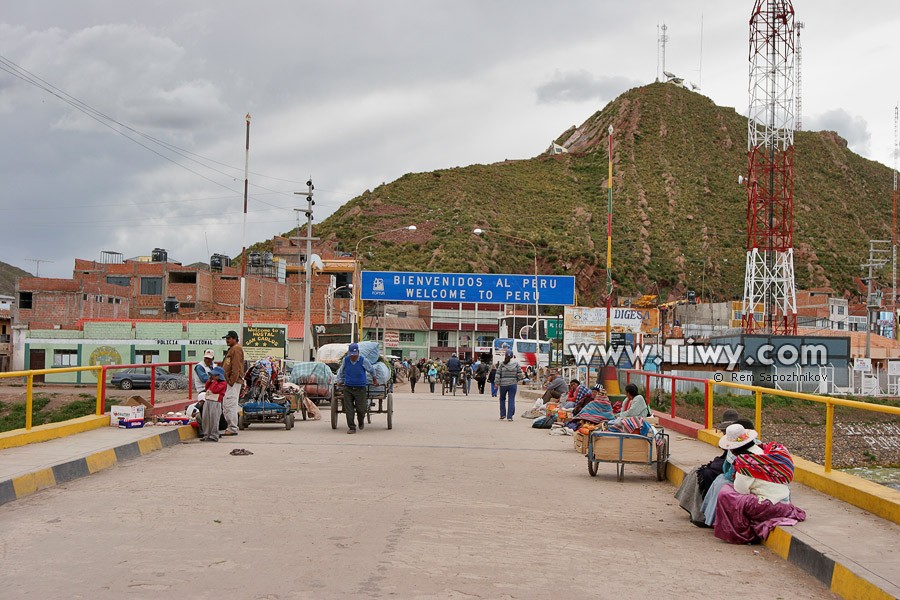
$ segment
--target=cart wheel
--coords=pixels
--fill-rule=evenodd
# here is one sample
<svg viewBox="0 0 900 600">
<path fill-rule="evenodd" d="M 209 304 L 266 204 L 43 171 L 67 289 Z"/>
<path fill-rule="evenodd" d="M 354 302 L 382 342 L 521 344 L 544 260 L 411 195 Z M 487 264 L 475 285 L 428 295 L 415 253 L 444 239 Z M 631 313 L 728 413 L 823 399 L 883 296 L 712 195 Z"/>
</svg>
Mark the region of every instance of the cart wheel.
<svg viewBox="0 0 900 600">
<path fill-rule="evenodd" d="M 599 463 L 591 460 L 589 458 L 588 463 L 588 469 L 589 473 L 593 478 L 597 475 Z"/>
<path fill-rule="evenodd" d="M 238 419 L 238 426 L 240 430 L 243 430 L 247 428 L 248 424 L 245 419 L 243 413 L 240 413 Z"/>
<path fill-rule="evenodd" d="M 292 414 L 287 414 L 284 419 L 285 423 L 285 429 L 287 430 L 291 430 L 293 426 L 294 422 L 294 415 Z"/>
<path fill-rule="evenodd" d="M 666 475 L 668 458 L 668 440 L 664 440 L 661 446 L 657 447 L 658 454 L 657 459 L 657 481 L 663 481 L 666 479 Z"/>
<path fill-rule="evenodd" d="M 366 420 L 367 424 L 371 424 L 371 417 L 372 403 L 368 401 L 367 405 L 366 414 Z"/>
<path fill-rule="evenodd" d="M 387 396 L 387 429 L 392 429 L 392 424 L 393 402 L 393 396 L 390 392 Z"/>
<path fill-rule="evenodd" d="M 618 463 L 617 466 L 617 481 L 620 482 L 624 481 L 624 472 L 625 464 L 623 463 Z"/>
<path fill-rule="evenodd" d="M 337 429 L 338 413 L 338 402 L 336 394 L 333 394 L 331 401 L 331 425 L 332 429 Z"/>
</svg>

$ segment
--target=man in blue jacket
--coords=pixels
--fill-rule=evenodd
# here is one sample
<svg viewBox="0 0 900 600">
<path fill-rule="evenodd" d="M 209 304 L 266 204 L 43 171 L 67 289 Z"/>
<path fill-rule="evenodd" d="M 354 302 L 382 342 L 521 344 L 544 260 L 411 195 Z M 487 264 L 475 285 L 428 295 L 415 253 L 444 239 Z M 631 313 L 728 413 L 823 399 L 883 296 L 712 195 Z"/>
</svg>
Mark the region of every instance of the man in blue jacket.
<svg viewBox="0 0 900 600">
<path fill-rule="evenodd" d="M 359 347 L 357 343 L 350 343 L 347 356 L 343 359 L 337 374 L 337 380 L 343 384 L 343 406 L 348 426 L 348 434 L 356 434 L 356 429 L 354 418 L 354 412 L 357 418 L 360 430 L 364 428 L 364 422 L 368 405 L 367 388 L 367 373 L 373 378 L 373 385 L 378 385 L 375 372 L 370 362 L 359 354 Z"/>
<path fill-rule="evenodd" d="M 453 388 L 460 384 L 460 375 L 462 368 L 461 361 L 454 352 L 451 357 L 447 361 L 447 366 L 452 382 Z"/>
</svg>

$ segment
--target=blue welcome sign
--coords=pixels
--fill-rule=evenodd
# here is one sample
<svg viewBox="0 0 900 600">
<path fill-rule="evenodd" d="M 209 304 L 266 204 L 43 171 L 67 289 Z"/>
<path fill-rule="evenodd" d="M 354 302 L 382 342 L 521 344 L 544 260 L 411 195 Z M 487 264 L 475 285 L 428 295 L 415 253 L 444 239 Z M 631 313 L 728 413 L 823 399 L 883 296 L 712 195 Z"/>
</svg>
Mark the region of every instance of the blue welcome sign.
<svg viewBox="0 0 900 600">
<path fill-rule="evenodd" d="M 364 300 L 374 300 L 420 302 L 462 302 L 535 304 L 535 275 L 519 275 L 391 272 L 362 271 L 360 297 Z M 551 276 L 537 275 L 537 298 L 540 305 L 575 305 L 575 281 L 573 276 Z"/>
</svg>

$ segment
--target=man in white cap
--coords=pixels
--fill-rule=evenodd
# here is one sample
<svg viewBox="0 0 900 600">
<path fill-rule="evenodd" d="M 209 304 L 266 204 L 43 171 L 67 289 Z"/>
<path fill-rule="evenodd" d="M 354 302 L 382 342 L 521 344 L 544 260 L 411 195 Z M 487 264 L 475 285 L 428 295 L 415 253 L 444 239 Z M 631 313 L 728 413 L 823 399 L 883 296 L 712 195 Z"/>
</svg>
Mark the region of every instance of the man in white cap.
<svg viewBox="0 0 900 600">
<path fill-rule="evenodd" d="M 195 365 L 192 371 L 192 382 L 195 393 L 199 394 L 205 391 L 205 385 L 209 377 L 210 372 L 214 367 L 214 353 L 213 349 L 209 348 L 204 351 L 203 360 Z"/>
</svg>

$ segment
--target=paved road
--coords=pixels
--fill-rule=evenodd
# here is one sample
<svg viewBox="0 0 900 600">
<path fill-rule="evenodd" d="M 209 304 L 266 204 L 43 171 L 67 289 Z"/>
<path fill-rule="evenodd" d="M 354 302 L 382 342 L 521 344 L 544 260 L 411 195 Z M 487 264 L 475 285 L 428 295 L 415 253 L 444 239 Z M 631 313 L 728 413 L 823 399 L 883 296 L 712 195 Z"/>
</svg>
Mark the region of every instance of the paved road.
<svg viewBox="0 0 900 600">
<path fill-rule="evenodd" d="M 835 598 L 822 585 L 760 546 L 731 546 L 690 525 L 674 501 L 672 485 L 657 482 L 649 467 L 628 467 L 624 483 L 615 482 L 614 465 L 602 465 L 599 477 L 589 478 L 584 460 L 570 449 L 573 440 L 530 429 L 530 420 L 501 421 L 491 399 L 397 394 L 394 430 L 385 430 L 385 416 L 373 415 L 373 423 L 354 437 L 331 429 L 328 421 L 298 422 L 294 430 L 257 426 L 219 444 L 193 442 L 179 445 L 0 507 L 0 589 L 4 598 L 157 598 L 171 593 L 183 598 L 325 599 L 329 598 L 518 599 L 573 598 L 687 598 L 724 596 L 746 598 Z M 233 447 L 250 449 L 253 456 L 229 456 Z"/>
</svg>

